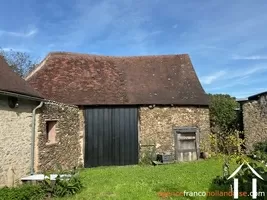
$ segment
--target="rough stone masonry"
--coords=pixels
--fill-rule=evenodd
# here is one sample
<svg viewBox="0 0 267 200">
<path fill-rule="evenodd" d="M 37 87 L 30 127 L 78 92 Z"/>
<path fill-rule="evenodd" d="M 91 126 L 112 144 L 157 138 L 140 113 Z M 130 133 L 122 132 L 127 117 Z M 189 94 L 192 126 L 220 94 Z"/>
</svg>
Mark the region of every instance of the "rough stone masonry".
<svg viewBox="0 0 267 200">
<path fill-rule="evenodd" d="M 245 142 L 247 150 L 249 151 L 253 150 L 253 145 L 259 142 L 267 140 L 267 94 L 260 96 L 258 100 L 252 100 L 244 103 L 243 108 L 243 118 L 244 128 Z"/>
<path fill-rule="evenodd" d="M 140 137 L 139 139 L 141 144 L 144 148 L 141 148 L 141 152 L 144 150 L 145 146 L 150 147 L 148 146 L 155 145 L 156 147 L 156 153 L 167 153 L 174 154 L 175 148 L 173 130 L 173 126 L 179 127 L 188 126 L 197 127 L 200 132 L 200 142 L 205 141 L 209 143 L 210 124 L 209 119 L 209 111 L 208 107 L 178 107 L 157 107 L 153 108 L 143 107 L 140 108 L 140 122 L 139 127 L 140 133 Z"/>
<path fill-rule="evenodd" d="M 46 102 L 42 108 L 39 115 L 40 117 L 38 127 L 38 136 L 37 153 L 36 170 L 40 172 L 44 172 L 48 170 L 69 169 L 82 165 L 81 154 L 81 150 L 82 146 L 80 142 L 81 141 L 80 128 L 80 119 L 79 108 L 75 106 L 71 106 L 60 103 L 50 102 Z M 56 142 L 51 144 L 47 143 L 46 124 L 49 121 L 56 121 Z"/>
<path fill-rule="evenodd" d="M 31 101 L 19 99 L 20 105 L 18 108 L 13 109 L 8 106 L 8 97 L 0 95 L 0 139 L 1 143 L 0 148 L 0 187 L 5 185 L 10 186 L 14 185 L 19 182 L 21 177 L 29 173 L 30 171 L 30 161 L 31 139 L 32 110 L 36 105 Z"/>
</svg>

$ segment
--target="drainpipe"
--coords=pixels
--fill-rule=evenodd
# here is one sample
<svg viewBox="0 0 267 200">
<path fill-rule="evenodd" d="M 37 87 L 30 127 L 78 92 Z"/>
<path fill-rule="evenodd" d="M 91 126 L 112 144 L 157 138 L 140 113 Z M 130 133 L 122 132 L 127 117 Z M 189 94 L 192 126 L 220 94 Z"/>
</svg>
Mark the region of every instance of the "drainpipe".
<svg viewBox="0 0 267 200">
<path fill-rule="evenodd" d="M 43 100 L 37 107 L 33 109 L 32 116 L 32 130 L 31 145 L 31 167 L 30 172 L 32 176 L 34 173 L 34 157 L 35 141 L 35 122 L 36 110 L 42 107 L 43 105 Z"/>
</svg>

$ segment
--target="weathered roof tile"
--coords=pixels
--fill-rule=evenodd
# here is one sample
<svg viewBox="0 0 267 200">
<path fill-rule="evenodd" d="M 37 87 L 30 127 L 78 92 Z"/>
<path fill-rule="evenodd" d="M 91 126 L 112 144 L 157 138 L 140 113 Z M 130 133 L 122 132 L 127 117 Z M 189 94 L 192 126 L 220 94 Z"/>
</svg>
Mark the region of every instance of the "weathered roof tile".
<svg viewBox="0 0 267 200">
<path fill-rule="evenodd" d="M 35 97 L 41 97 L 39 93 L 32 88 L 28 83 L 17 74 L 14 72 L 12 70 L 8 65 L 3 56 L 0 56 L 0 90 L 3 91 L 16 93 L 30 96 Z"/>
<path fill-rule="evenodd" d="M 208 105 L 208 98 L 200 83 L 191 63 L 188 54 L 178 55 L 142 56 L 122 57 L 103 56 L 60 52 L 55 52 L 49 54 L 40 66 L 31 74 L 26 79 L 34 88 L 41 92 L 46 98 L 65 103 L 79 105 L 102 105 L 107 104 L 111 105 L 134 104 L 165 104 L 188 105 Z"/>
</svg>

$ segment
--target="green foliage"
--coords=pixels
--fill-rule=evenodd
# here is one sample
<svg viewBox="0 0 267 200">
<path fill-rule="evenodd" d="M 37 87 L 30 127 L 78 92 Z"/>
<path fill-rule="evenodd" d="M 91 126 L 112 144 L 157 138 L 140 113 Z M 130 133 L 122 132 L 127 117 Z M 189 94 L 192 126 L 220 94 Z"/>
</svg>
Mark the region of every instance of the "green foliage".
<svg viewBox="0 0 267 200">
<path fill-rule="evenodd" d="M 235 129 L 237 124 L 238 116 L 235 110 L 235 109 L 239 107 L 239 106 L 234 97 L 229 96 L 231 95 L 223 94 L 209 94 L 210 98 L 210 119 L 212 131 L 213 133 L 215 132 L 216 133 L 218 129 L 221 131 L 227 131 Z"/>
<path fill-rule="evenodd" d="M 245 140 L 241 139 L 241 135 L 244 133 L 240 131 L 233 131 L 231 132 L 217 132 L 217 134 L 210 134 L 210 142 L 211 148 L 210 148 L 213 153 L 216 154 L 220 153 L 229 155 L 233 154 L 235 154 L 233 155 L 242 153 L 241 146 L 244 145 L 244 141 Z"/>
<path fill-rule="evenodd" d="M 223 176 L 219 177 L 221 176 L 216 176 L 215 180 L 214 178 L 213 180 L 213 184 L 215 184 L 219 186 L 222 186 L 229 187 L 229 189 L 232 182 L 232 180 L 228 180 L 227 177 Z"/>
<path fill-rule="evenodd" d="M 258 161 L 262 163 L 267 164 L 267 153 L 260 151 L 255 151 L 250 154 L 248 156 L 254 160 Z"/>
<path fill-rule="evenodd" d="M 38 185 L 37 185 L 24 184 L 17 187 L 10 188 L 6 187 L 0 189 L 0 200 L 39 200 L 44 199 L 45 195 L 45 193 L 42 188 Z"/>
<path fill-rule="evenodd" d="M 43 189 L 49 197 L 62 197 L 74 195 L 80 191 L 83 187 L 79 175 L 79 173 L 75 171 L 77 170 L 73 170 L 70 175 L 72 176 L 68 177 L 70 176 L 61 176 L 64 174 L 60 173 L 58 174 L 56 178 L 56 180 L 45 179 L 42 183 L 42 187 Z M 50 177 L 50 175 L 46 174 L 46 176 Z"/>
<path fill-rule="evenodd" d="M 230 185 L 232 184 L 232 180 L 227 180 L 230 175 L 230 163 L 235 163 L 239 165 L 246 161 L 246 156 L 243 154 L 232 154 L 228 156 L 224 155 L 223 157 L 224 161 L 222 167 L 222 176 L 217 176 L 217 177 L 213 179 L 213 183 L 218 185 L 220 186 L 224 186 L 226 188 L 228 187 L 230 190 Z"/>
<path fill-rule="evenodd" d="M 265 141 L 259 142 L 254 145 L 254 149 L 255 151 L 259 151 L 263 153 L 266 153 L 267 155 L 267 140 Z"/>
<path fill-rule="evenodd" d="M 13 187 L 11 188 L 5 187 L 0 189 L 0 200 L 9 200 L 13 199 L 18 200 L 42 200 L 47 198 L 56 197 L 64 197 L 71 196 L 76 194 L 83 188 L 78 171 L 74 170 L 70 172 L 72 173 L 66 173 L 71 176 L 68 176 L 62 177 L 63 173 L 58 173 L 58 175 L 55 180 L 46 179 L 43 181 L 37 184 L 23 184 L 17 187 Z M 48 177 L 50 177 L 50 175 L 48 174 L 44 174 Z"/>
<path fill-rule="evenodd" d="M 267 170 L 262 167 L 261 163 L 257 162 L 249 162 L 249 165 L 265 180 L 261 180 L 257 178 L 246 164 L 244 164 L 240 171 L 236 174 L 235 178 L 237 178 L 239 182 L 239 191 L 246 192 L 249 194 L 252 190 L 252 178 L 256 178 L 258 179 L 257 184 L 257 188 L 259 192 L 266 192 L 267 190 Z M 225 158 L 225 160 L 223 166 L 223 175 L 221 176 L 217 176 L 217 177 L 213 179 L 213 183 L 219 186 L 229 187 L 230 190 L 230 185 L 232 185 L 233 181 L 232 179 L 227 180 L 230 175 L 229 170 L 230 164 L 229 166 L 230 160 L 235 160 L 238 165 L 242 164 L 243 163 L 248 163 L 248 158 L 244 155 L 240 154 L 242 155 L 235 156 L 233 155 L 230 157 Z M 264 199 L 264 197 L 259 197 L 259 195 L 257 199 Z"/>
<path fill-rule="evenodd" d="M 252 178 L 256 178 L 256 176 L 251 172 L 250 168 L 246 165 L 244 165 L 240 171 L 241 172 L 237 174 L 236 178 L 238 178 L 241 187 L 240 190 L 250 192 L 252 188 Z M 267 173 L 265 169 L 258 163 L 257 162 L 253 162 L 249 164 L 254 170 L 260 174 L 263 179 L 267 180 Z M 258 190 L 261 191 L 267 191 L 266 183 L 267 183 L 266 181 L 263 181 L 258 179 L 257 184 Z"/>
<path fill-rule="evenodd" d="M 142 164 L 146 165 L 147 164 L 151 164 L 152 161 L 156 160 L 156 148 L 154 144 L 153 146 L 143 147 L 144 149 L 142 152 L 141 159 L 140 157 L 140 162 L 139 162 L 142 166 Z"/>
<path fill-rule="evenodd" d="M 255 144 L 254 145 L 254 151 L 251 152 L 248 156 L 254 160 L 258 161 L 266 165 L 267 167 L 267 141 L 261 141 L 263 142 L 259 142 Z"/>
<path fill-rule="evenodd" d="M 212 153 L 216 154 L 220 153 L 229 155 L 232 154 L 237 154 L 241 152 L 241 148 L 244 144 L 243 136 L 243 132 L 239 131 L 240 125 L 240 112 L 235 110 L 241 106 L 236 102 L 235 98 L 229 95 L 225 94 L 209 94 L 210 98 L 210 116 L 211 134 L 210 138 L 211 148 Z"/>
</svg>

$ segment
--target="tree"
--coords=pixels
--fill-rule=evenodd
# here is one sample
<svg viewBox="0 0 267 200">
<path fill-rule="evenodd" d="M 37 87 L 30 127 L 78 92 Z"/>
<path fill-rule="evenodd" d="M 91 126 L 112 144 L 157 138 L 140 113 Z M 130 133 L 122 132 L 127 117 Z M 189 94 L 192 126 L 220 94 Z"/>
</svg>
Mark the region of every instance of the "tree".
<svg viewBox="0 0 267 200">
<path fill-rule="evenodd" d="M 37 65 L 37 61 L 33 61 L 33 59 L 29 54 L 25 52 L 15 51 L 11 49 L 7 51 L 0 48 L 0 55 L 2 55 L 6 60 L 8 64 L 12 69 L 13 71 L 17 73 L 22 77 L 24 77 L 34 69 Z"/>
<path fill-rule="evenodd" d="M 229 95 L 225 94 L 209 94 L 210 100 L 210 122 L 212 135 L 212 142 L 211 140 L 213 151 L 218 152 L 229 154 L 236 152 L 240 152 L 241 148 L 244 144 L 243 138 L 243 134 L 240 130 L 240 113 L 236 109 L 240 107 L 238 103 L 235 98 Z"/>
<path fill-rule="evenodd" d="M 229 132 L 237 128 L 238 122 L 238 116 L 236 110 L 239 106 L 235 98 L 230 96 L 231 95 L 223 94 L 209 94 L 211 103 L 210 106 L 210 119 L 212 132 L 222 131 L 223 132 Z"/>
</svg>

